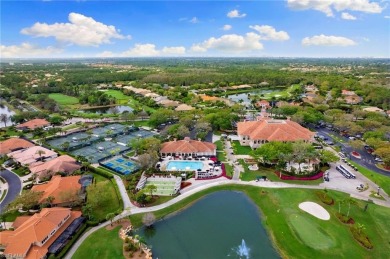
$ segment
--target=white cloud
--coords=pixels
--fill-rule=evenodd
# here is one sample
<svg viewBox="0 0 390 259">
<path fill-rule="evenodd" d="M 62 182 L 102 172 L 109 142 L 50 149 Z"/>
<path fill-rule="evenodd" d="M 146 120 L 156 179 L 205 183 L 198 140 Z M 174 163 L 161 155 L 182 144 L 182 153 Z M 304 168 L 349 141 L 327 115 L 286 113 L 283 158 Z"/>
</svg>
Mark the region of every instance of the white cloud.
<svg viewBox="0 0 390 259">
<path fill-rule="evenodd" d="M 61 53 L 63 50 L 51 46 L 44 48 L 27 43 L 23 43 L 20 45 L 9 45 L 11 46 L 0 45 L 0 57 L 3 58 L 14 58 L 35 57 L 51 57 L 56 54 Z"/>
<path fill-rule="evenodd" d="M 148 43 L 144 44 L 135 44 L 134 47 L 133 47 L 126 51 L 120 53 L 116 53 L 109 51 L 105 51 L 96 55 L 98 57 L 147 57 L 168 56 L 176 56 L 183 55 L 187 52 L 186 51 L 185 47 L 181 46 L 169 47 L 164 47 L 161 49 L 157 49 L 155 44 Z"/>
<path fill-rule="evenodd" d="M 235 9 L 236 10 L 233 10 L 227 13 L 227 17 L 232 18 L 242 18 L 246 16 L 246 13 L 240 13 L 239 10 Z"/>
<path fill-rule="evenodd" d="M 358 19 L 354 16 L 346 12 L 343 12 L 341 16 L 342 19 L 349 20 L 355 20 Z"/>
<path fill-rule="evenodd" d="M 263 49 L 263 45 L 260 41 L 260 35 L 252 32 L 248 32 L 245 36 L 233 34 L 224 35 L 218 38 L 212 37 L 205 41 L 201 43 L 195 44 L 191 47 L 191 51 L 196 52 L 206 52 L 210 49 L 226 52 L 244 52 L 254 50 L 259 50 Z"/>
<path fill-rule="evenodd" d="M 356 45 L 356 42 L 348 38 L 339 36 L 328 36 L 321 34 L 322 35 L 318 35 L 311 37 L 305 37 L 302 41 L 302 45 L 307 46 L 338 46 L 343 47 Z"/>
<path fill-rule="evenodd" d="M 390 16 L 386 16 L 388 15 L 384 16 L 385 19 L 390 19 Z"/>
<path fill-rule="evenodd" d="M 199 23 L 199 19 L 196 17 L 194 17 L 188 21 L 191 23 L 195 23 L 193 24 L 198 23 Z"/>
<path fill-rule="evenodd" d="M 161 52 L 164 54 L 171 55 L 181 55 L 185 54 L 185 47 L 180 46 L 178 47 L 164 47 Z"/>
<path fill-rule="evenodd" d="M 306 10 L 311 9 L 323 12 L 330 17 L 334 16 L 333 11 L 334 9 L 338 12 L 346 10 L 357 11 L 368 13 L 381 13 L 385 8 L 380 5 L 379 3 L 368 0 L 287 0 L 288 6 L 293 9 L 300 10 Z"/>
<path fill-rule="evenodd" d="M 222 29 L 222 30 L 227 31 L 232 29 L 232 26 L 227 24 L 223 26 Z"/>
<path fill-rule="evenodd" d="M 37 37 L 54 37 L 61 42 L 74 44 L 82 46 L 97 46 L 109 43 L 111 39 L 119 39 L 132 38 L 129 36 L 120 35 L 120 30 L 116 29 L 115 26 L 110 25 L 106 25 L 100 22 L 95 21 L 93 18 L 76 13 L 70 13 L 68 17 L 70 23 L 58 23 L 50 24 L 37 22 L 31 27 L 22 29 L 21 34 L 31 35 Z"/>
<path fill-rule="evenodd" d="M 289 36 L 287 32 L 283 31 L 276 31 L 274 27 L 267 25 L 253 25 L 255 26 L 250 26 L 248 27 L 256 31 L 260 34 L 261 38 L 261 40 L 265 40 L 284 41 L 289 40 Z"/>
<path fill-rule="evenodd" d="M 136 56 L 134 57 L 143 56 L 147 56 L 145 57 L 152 56 L 157 56 L 159 55 L 159 51 L 157 50 L 155 45 L 147 43 L 148 44 L 134 44 L 136 45 L 132 48 L 122 53 L 121 56 Z"/>
</svg>

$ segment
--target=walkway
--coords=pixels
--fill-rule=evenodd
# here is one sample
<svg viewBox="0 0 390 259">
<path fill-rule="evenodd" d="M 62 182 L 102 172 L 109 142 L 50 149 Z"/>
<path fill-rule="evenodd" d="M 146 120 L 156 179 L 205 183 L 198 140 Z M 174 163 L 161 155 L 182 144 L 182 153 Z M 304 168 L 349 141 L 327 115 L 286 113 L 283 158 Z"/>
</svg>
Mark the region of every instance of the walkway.
<svg viewBox="0 0 390 259">
<path fill-rule="evenodd" d="M 180 201 L 194 194 L 203 190 L 211 188 L 217 186 L 221 186 L 229 184 L 247 185 L 251 186 L 271 188 L 293 188 L 316 189 L 323 189 L 323 186 L 302 185 L 279 182 L 261 181 L 257 182 L 253 181 L 249 182 L 228 180 L 224 178 L 219 178 L 211 182 L 207 181 L 202 185 L 197 186 L 196 188 L 190 189 L 182 193 L 182 194 L 167 202 L 156 206 L 144 208 L 132 207 L 131 211 L 124 211 L 113 219 L 116 220 L 129 216 L 129 215 L 142 213 L 151 212 L 163 209 Z M 107 221 L 97 226 L 92 228 L 88 231 L 74 244 L 65 257 L 67 259 L 71 259 L 73 255 L 85 239 L 90 235 L 99 229 L 104 227 L 110 224 L 110 221 Z M 380 205 L 390 208 L 390 201 L 382 201 L 375 199 L 373 203 Z M 366 197 L 358 196 L 352 196 L 358 199 L 367 200 Z M 334 189 L 338 191 L 345 192 L 344 190 Z M 330 189 L 334 190 L 330 186 L 329 190 Z"/>
</svg>

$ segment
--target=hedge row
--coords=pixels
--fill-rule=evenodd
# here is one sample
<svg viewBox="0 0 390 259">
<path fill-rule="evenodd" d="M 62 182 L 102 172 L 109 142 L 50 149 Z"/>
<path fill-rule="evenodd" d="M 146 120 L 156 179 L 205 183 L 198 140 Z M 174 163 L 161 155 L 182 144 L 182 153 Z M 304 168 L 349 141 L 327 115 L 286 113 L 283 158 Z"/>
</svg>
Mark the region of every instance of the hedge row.
<svg viewBox="0 0 390 259">
<path fill-rule="evenodd" d="M 110 173 L 102 169 L 93 167 L 94 166 L 89 166 L 89 170 L 92 172 L 109 179 L 112 179 L 113 177 L 114 176 Z"/>
<path fill-rule="evenodd" d="M 320 172 L 314 175 L 306 177 L 291 176 L 282 174 L 280 176 L 280 172 L 275 171 L 275 173 L 280 179 L 285 180 L 316 180 L 322 178 L 324 174 L 323 172 Z"/>
</svg>

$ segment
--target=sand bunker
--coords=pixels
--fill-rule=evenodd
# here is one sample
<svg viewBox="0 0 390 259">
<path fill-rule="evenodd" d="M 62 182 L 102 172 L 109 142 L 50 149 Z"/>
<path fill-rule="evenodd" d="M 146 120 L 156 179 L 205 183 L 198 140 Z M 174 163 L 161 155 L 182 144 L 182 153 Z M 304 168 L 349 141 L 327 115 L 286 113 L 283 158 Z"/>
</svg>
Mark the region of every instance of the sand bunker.
<svg viewBox="0 0 390 259">
<path fill-rule="evenodd" d="M 304 202 L 299 204 L 299 208 L 308 213 L 322 220 L 329 220 L 330 218 L 330 214 L 327 212 L 328 211 L 318 204 L 313 202 Z"/>
</svg>

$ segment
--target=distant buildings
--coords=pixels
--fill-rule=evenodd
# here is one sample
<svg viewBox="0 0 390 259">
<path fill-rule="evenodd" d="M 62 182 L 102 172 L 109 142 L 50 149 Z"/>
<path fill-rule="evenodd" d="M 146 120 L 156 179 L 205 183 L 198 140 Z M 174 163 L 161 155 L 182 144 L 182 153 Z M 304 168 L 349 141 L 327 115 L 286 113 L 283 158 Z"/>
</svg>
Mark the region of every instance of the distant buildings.
<svg viewBox="0 0 390 259">
<path fill-rule="evenodd" d="M 27 130 L 25 129 L 33 130 L 37 128 L 40 128 L 45 127 L 51 125 L 49 124 L 51 123 L 44 119 L 35 119 L 28 121 L 24 123 L 17 125 L 16 128 L 20 130 Z"/>
<path fill-rule="evenodd" d="M 301 140 L 307 142 L 313 142 L 315 134 L 309 130 L 301 126 L 297 123 L 290 120 L 283 120 L 263 119 L 265 120 L 255 121 L 237 122 L 237 131 L 239 139 L 241 145 L 245 146 L 249 146 L 252 148 L 256 148 L 267 142 L 274 141 L 288 142 Z"/>
<path fill-rule="evenodd" d="M 257 101 L 255 104 L 256 107 L 262 109 L 267 109 L 271 108 L 270 102 L 266 100 L 259 100 L 261 101 Z"/>
<path fill-rule="evenodd" d="M 363 98 L 359 96 L 353 91 L 346 90 L 342 90 L 341 96 L 342 94 L 342 99 L 343 99 L 345 103 L 350 104 L 358 104 L 362 102 L 363 100 Z"/>
</svg>

